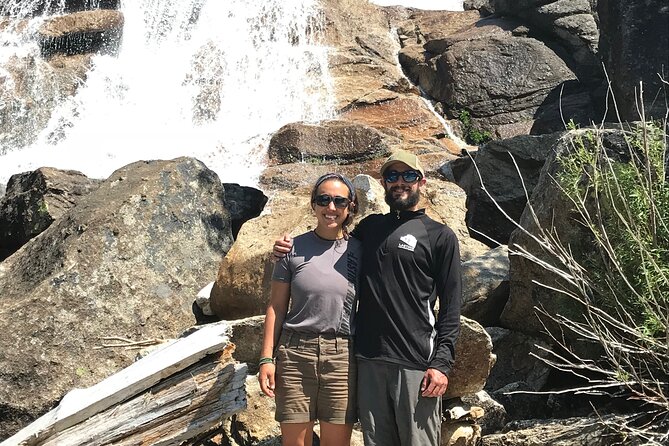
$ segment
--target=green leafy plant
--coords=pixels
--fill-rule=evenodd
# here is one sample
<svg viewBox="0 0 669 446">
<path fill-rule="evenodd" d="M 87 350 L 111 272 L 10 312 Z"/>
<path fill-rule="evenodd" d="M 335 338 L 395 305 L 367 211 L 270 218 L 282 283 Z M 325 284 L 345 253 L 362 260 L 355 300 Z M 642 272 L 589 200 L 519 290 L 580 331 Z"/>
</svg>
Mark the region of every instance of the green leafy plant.
<svg viewBox="0 0 669 446">
<path fill-rule="evenodd" d="M 666 176 L 664 134 L 657 122 L 635 125 L 625 132 L 627 153 L 615 154 L 619 159 L 613 158 L 602 144 L 595 130 L 575 131 L 571 151 L 558 157 L 562 167 L 558 180 L 564 191 L 579 209 L 581 223 L 590 229 L 598 247 L 583 262 L 590 273 L 590 279 L 596 304 L 607 310 L 615 310 L 619 304 L 642 329 L 644 334 L 651 337 L 668 336 L 667 312 L 659 312 L 669 309 L 669 185 L 665 180 Z"/>
<path fill-rule="evenodd" d="M 492 134 L 488 131 L 480 129 L 474 126 L 469 111 L 463 109 L 458 115 L 458 119 L 460 120 L 462 127 L 462 132 L 466 142 L 470 144 L 479 145 L 489 141 L 492 139 Z"/>
</svg>

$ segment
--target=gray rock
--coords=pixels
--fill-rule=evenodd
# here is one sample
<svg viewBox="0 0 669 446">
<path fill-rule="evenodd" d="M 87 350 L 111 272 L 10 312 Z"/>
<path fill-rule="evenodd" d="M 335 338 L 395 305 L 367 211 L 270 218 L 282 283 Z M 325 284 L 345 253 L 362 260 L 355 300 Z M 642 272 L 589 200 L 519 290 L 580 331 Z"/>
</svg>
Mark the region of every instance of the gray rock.
<svg viewBox="0 0 669 446">
<path fill-rule="evenodd" d="M 462 314 L 477 321 L 485 327 L 498 325 L 500 315 L 508 299 L 509 287 L 508 281 L 509 263 L 508 254 L 506 246 L 500 246 L 480 256 L 463 263 L 462 267 L 463 289 L 463 299 Z"/>
<path fill-rule="evenodd" d="M 252 218 L 259 216 L 268 200 L 268 197 L 261 191 L 254 188 L 233 183 L 224 183 L 223 186 L 225 190 L 225 205 L 230 217 L 232 234 L 235 239 L 243 223 Z"/>
<path fill-rule="evenodd" d="M 232 321 L 228 321 L 231 328 L 230 340 L 235 344 L 235 350 L 232 355 L 237 361 L 247 363 L 248 369 L 250 374 L 256 374 L 258 371 L 258 362 L 263 340 L 265 315 L 261 315 Z"/>
<path fill-rule="evenodd" d="M 619 416 L 600 416 L 598 417 L 591 417 L 542 420 L 536 419 L 515 421 L 506 426 L 504 433 L 483 436 L 482 446 L 507 446 L 572 445 L 605 446 L 620 444 L 635 446 L 643 443 L 639 439 L 623 434 L 618 427 L 626 420 Z"/>
<path fill-rule="evenodd" d="M 31 172 L 13 175 L 8 181 L 6 195 L 0 199 L 0 261 L 12 254 L 29 240 L 43 231 L 54 221 L 75 205 L 81 197 L 86 195 L 99 186 L 99 181 L 90 179 L 78 171 L 67 171 L 44 167 Z"/>
<path fill-rule="evenodd" d="M 621 118 L 630 121 L 639 119 L 636 99 L 639 92 L 639 83 L 643 81 L 643 100 L 646 117 L 664 118 L 666 111 L 665 101 L 658 98 L 666 98 L 666 86 L 662 82 L 658 73 L 663 73 L 666 81 L 669 62 L 669 9 L 666 0 L 648 0 L 644 2 L 628 2 L 608 0 L 598 2 L 597 7 L 601 29 L 601 56 L 612 84 L 613 91 Z M 617 116 L 612 116 L 611 120 L 617 120 Z"/>
<path fill-rule="evenodd" d="M 495 13 L 495 7 L 494 9 L 495 0 L 463 0 L 463 10 L 478 10 L 482 15 L 487 16 Z"/>
<path fill-rule="evenodd" d="M 488 392 L 495 391 L 517 381 L 523 381 L 531 390 L 536 391 L 544 390 L 551 368 L 539 358 L 545 358 L 549 355 L 542 348 L 549 349 L 549 345 L 538 338 L 531 337 L 519 332 L 497 327 L 487 327 L 486 330 L 493 341 L 493 352 L 497 357 L 497 361 L 488 378 L 485 388 Z"/>
<path fill-rule="evenodd" d="M 541 418 L 546 418 L 550 415 L 550 410 L 547 403 L 548 396 L 534 393 L 533 389 L 526 383 L 522 381 L 518 381 L 509 384 L 497 390 L 490 393 L 491 397 L 505 408 L 508 418 L 512 420 L 517 420 Z"/>
<path fill-rule="evenodd" d="M 371 127 L 347 121 L 325 121 L 318 124 L 298 123 L 289 124 L 281 128 L 272 136 L 268 151 L 269 160 L 275 164 L 281 164 L 305 161 L 314 163 L 335 162 L 342 164 L 349 164 L 387 155 L 390 153 L 388 137 Z"/>
<path fill-rule="evenodd" d="M 410 56 L 400 53 L 400 59 L 412 78 L 434 99 L 443 103 L 446 115 L 457 117 L 463 109 L 470 113 L 472 126 L 482 131 L 488 131 L 501 138 L 530 133 L 539 134 L 562 129 L 561 115 L 580 123 L 592 115 L 591 99 L 585 86 L 579 83 L 575 74 L 554 50 L 534 38 L 513 36 L 511 32 L 519 26 L 518 22 L 501 19 L 481 19 L 480 25 L 442 39 L 428 41 L 425 45 L 426 52 L 420 55 Z"/>
<path fill-rule="evenodd" d="M 5 437 L 26 421 L 40 416 L 73 387 L 88 387 L 133 362 L 136 351 L 120 347 L 101 347 L 107 344 L 125 344 L 119 338 L 131 341 L 172 338 L 194 324 L 193 301 L 198 290 L 215 276 L 218 264 L 229 248 L 232 241 L 223 188 L 216 174 L 194 159 L 181 158 L 171 161 L 137 162 L 116 171 L 94 191 L 85 196 L 71 209 L 0 265 L 0 329 L 4 334 L 0 339 L 0 399 L 4 416 L 0 424 L 0 437 Z"/>
<path fill-rule="evenodd" d="M 443 398 L 448 399 L 476 393 L 482 390 L 491 369 L 495 362 L 495 357 L 492 353 L 492 344 L 489 336 L 480 324 L 465 317 L 461 317 L 461 332 L 456 344 L 455 352 L 456 360 L 449 376 L 449 385 Z"/>
<path fill-rule="evenodd" d="M 600 34 L 597 24 L 597 14 L 588 0 L 571 0 L 543 1 L 533 0 L 525 1 L 495 0 L 494 5 L 495 13 L 521 19 L 533 30 L 544 35 L 547 43 L 552 40 L 566 50 L 560 54 L 574 69 L 582 80 L 586 82 L 599 82 L 602 77 L 600 60 L 598 54 Z"/>
<path fill-rule="evenodd" d="M 561 132 L 538 136 L 522 135 L 507 139 L 492 141 L 481 147 L 476 155 L 475 160 L 478 172 L 474 168 L 469 157 L 451 167 L 452 171 L 457 172 L 456 183 L 467 192 L 467 211 L 466 220 L 471 236 L 491 246 L 496 246 L 496 243 L 506 244 L 525 208 L 527 201 L 527 196 L 531 194 L 537 183 L 543 166 Z M 481 188 L 481 178 L 487 191 L 495 201 Z M 505 217 L 494 202 L 499 205 L 509 218 Z"/>
<path fill-rule="evenodd" d="M 540 307 L 549 314 L 559 314 L 577 321 L 582 319 L 583 308 L 563 294 L 546 288 L 538 283 L 559 289 L 562 285 L 556 275 L 535 262 L 518 255 L 511 255 L 510 260 L 510 297 L 500 318 L 502 326 L 534 335 L 540 335 L 546 329 L 537 316 L 535 307 Z M 554 179 L 559 175 L 559 164 L 556 159 L 557 155 L 566 151 L 571 147 L 571 139 L 589 130 L 578 130 L 569 133 L 558 140 L 539 177 L 530 200 L 531 206 L 540 226 L 550 230 L 564 246 L 568 246 L 571 253 L 576 259 L 580 259 L 592 250 L 592 242 L 583 226 L 578 223 L 570 202 L 559 188 Z M 524 249 L 541 260 L 550 263 L 558 261 L 543 249 L 529 236 L 523 231 L 518 229 L 511 234 L 509 245 L 510 250 Z M 532 234 L 541 234 L 528 206 L 520 217 L 520 225 Z M 552 329 L 556 328 L 546 317 L 544 321 Z M 616 134 L 616 131 L 605 131 L 604 134 Z"/>
</svg>

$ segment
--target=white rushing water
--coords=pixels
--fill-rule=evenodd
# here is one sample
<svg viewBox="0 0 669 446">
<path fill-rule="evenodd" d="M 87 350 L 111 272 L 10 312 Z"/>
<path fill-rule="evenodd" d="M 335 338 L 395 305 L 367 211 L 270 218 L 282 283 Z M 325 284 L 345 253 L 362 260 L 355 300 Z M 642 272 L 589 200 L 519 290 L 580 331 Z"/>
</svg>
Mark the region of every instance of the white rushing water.
<svg viewBox="0 0 669 446">
<path fill-rule="evenodd" d="M 5 184 L 10 175 L 44 166 L 79 170 L 90 177 L 105 178 L 114 170 L 136 160 L 167 159 L 185 155 L 198 158 L 219 174 L 222 181 L 255 186 L 264 164 L 269 137 L 285 123 L 304 120 L 311 121 L 332 117 L 332 87 L 327 67 L 327 49 L 315 44 L 319 30 L 319 14 L 317 0 L 133 0 L 121 2 L 125 21 L 121 50 L 117 56 L 96 56 L 86 81 L 72 98 L 61 104 L 35 142 L 27 147 L 0 147 L 0 177 L 0 183 Z M 0 37 L 0 66 L 11 54 L 30 51 L 28 42 L 11 42 L 12 36 L 6 33 Z"/>
</svg>

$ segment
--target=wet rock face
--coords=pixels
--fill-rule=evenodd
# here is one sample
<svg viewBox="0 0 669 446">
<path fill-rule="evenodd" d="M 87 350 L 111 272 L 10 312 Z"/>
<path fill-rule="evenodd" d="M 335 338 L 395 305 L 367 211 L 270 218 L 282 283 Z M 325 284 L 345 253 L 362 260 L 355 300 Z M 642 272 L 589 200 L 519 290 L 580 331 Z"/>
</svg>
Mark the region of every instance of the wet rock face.
<svg viewBox="0 0 669 446">
<path fill-rule="evenodd" d="M 215 277 L 218 264 L 232 244 L 229 215 L 225 207 L 225 193 L 219 177 L 193 158 L 180 158 L 172 161 L 137 162 L 118 170 L 20 250 L 0 264 L 0 329 L 4 334 L 0 339 L 0 399 L 5 407 L 0 409 L 13 415 L 0 421 L 0 437 L 7 436 L 15 427 L 42 414 L 73 387 L 88 387 L 131 363 L 137 351 L 121 346 L 134 341 L 172 338 L 196 323 L 192 308 L 197 291 Z M 118 347 L 104 347 L 111 344 L 122 344 Z"/>
<path fill-rule="evenodd" d="M 113 54 L 117 53 L 121 39 L 124 21 L 122 12 L 109 10 L 98 10 L 96 11 L 84 11 L 62 16 L 55 17 L 46 21 L 39 29 L 39 44 L 42 56 L 47 57 L 57 54 L 73 55 L 90 53 Z"/>
<path fill-rule="evenodd" d="M 0 15 L 15 16 L 33 16 L 46 15 L 58 13 L 69 13 L 97 9 L 118 9 L 120 5 L 120 0 L 24 0 L 9 0 L 0 5 Z"/>
</svg>

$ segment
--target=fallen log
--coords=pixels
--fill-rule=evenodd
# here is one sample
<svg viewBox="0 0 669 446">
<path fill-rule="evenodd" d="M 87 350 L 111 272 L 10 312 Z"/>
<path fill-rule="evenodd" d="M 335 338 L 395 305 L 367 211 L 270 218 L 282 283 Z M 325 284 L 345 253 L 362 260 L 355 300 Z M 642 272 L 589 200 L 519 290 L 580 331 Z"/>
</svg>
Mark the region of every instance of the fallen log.
<svg viewBox="0 0 669 446">
<path fill-rule="evenodd" d="M 76 389 L 65 396 L 59 406 L 0 444 L 0 446 L 93 445 L 128 445 L 132 444 L 175 445 L 214 429 L 226 418 L 246 407 L 246 397 L 244 385 L 247 370 L 245 364 L 236 364 L 231 356 L 235 346 L 229 342 L 227 323 L 216 323 L 199 329 L 190 335 L 172 342 L 103 381 L 87 389 Z"/>
</svg>

